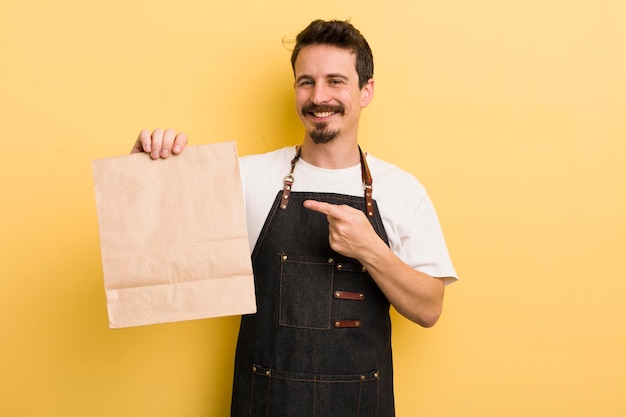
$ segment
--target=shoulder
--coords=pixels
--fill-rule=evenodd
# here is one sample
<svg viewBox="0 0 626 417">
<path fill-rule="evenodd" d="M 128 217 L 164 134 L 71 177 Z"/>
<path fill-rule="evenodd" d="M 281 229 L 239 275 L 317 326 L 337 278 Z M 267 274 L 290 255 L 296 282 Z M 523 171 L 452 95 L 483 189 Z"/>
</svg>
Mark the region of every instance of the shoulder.
<svg viewBox="0 0 626 417">
<path fill-rule="evenodd" d="M 426 195 L 426 189 L 418 179 L 411 173 L 403 169 L 398 166 L 368 154 L 367 160 L 373 180 L 373 185 L 376 193 L 381 191 L 386 195 L 401 195 L 415 199 L 419 199 Z"/>
<path fill-rule="evenodd" d="M 253 154 L 240 157 L 240 163 L 242 179 L 245 183 L 254 184 L 259 184 L 275 186 L 277 181 L 281 181 L 288 174 L 291 160 L 295 154 L 295 147 L 291 146 L 260 154 Z"/>
<path fill-rule="evenodd" d="M 255 167 L 266 167 L 269 165 L 278 165 L 282 166 L 282 162 L 289 162 L 295 154 L 295 147 L 290 146 L 260 154 L 253 154 L 240 157 L 241 166 L 246 168 Z"/>
<path fill-rule="evenodd" d="M 260 154 L 253 154 L 240 157 L 240 171 L 244 188 L 247 192 L 256 195 L 265 192 L 273 195 L 277 189 L 282 188 L 282 182 L 284 178 L 289 172 L 291 160 L 295 154 L 295 147 L 291 146 Z"/>
</svg>

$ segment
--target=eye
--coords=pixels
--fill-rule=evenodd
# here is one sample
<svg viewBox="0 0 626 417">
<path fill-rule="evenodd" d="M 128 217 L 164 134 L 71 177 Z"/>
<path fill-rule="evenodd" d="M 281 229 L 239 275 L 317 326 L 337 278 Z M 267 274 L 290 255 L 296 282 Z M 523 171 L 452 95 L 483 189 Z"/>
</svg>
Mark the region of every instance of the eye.
<svg viewBox="0 0 626 417">
<path fill-rule="evenodd" d="M 343 80 L 339 79 L 330 79 L 329 82 L 329 84 L 334 85 L 338 85 L 343 84 Z"/>
<path fill-rule="evenodd" d="M 297 86 L 299 87 L 303 87 L 312 85 L 314 83 L 310 80 L 306 80 L 306 79 L 298 82 Z"/>
</svg>

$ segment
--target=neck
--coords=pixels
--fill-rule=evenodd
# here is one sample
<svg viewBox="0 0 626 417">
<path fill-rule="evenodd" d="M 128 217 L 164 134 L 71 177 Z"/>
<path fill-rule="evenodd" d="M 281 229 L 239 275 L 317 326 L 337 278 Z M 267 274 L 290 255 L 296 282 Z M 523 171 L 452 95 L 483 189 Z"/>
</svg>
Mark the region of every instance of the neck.
<svg viewBox="0 0 626 417">
<path fill-rule="evenodd" d="M 324 144 L 316 144 L 307 136 L 302 144 L 301 153 L 301 158 L 308 163 L 321 168 L 330 169 L 340 169 L 354 166 L 360 164 L 360 155 L 358 145 L 356 141 L 337 141 L 336 139 Z"/>
</svg>

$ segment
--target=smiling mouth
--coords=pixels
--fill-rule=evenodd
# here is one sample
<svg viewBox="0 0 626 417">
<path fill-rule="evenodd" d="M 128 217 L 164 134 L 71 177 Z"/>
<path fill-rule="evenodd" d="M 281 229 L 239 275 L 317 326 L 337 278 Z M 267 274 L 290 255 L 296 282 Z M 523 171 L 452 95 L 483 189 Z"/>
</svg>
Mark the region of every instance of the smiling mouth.
<svg viewBox="0 0 626 417">
<path fill-rule="evenodd" d="M 321 119 L 330 117 L 337 113 L 342 114 L 344 113 L 344 108 L 341 106 L 321 106 L 309 105 L 302 108 L 302 113 L 311 115 L 316 118 Z"/>
<path fill-rule="evenodd" d="M 313 116 L 314 116 L 317 118 L 324 118 L 329 117 L 334 114 L 335 114 L 335 112 L 327 111 L 325 112 L 312 112 Z"/>
</svg>

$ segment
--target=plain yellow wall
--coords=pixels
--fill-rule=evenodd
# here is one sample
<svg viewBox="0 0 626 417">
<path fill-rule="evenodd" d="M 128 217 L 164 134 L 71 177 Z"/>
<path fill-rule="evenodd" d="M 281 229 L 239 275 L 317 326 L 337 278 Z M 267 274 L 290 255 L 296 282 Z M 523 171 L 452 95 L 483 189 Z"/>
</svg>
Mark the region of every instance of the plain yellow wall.
<svg viewBox="0 0 626 417">
<path fill-rule="evenodd" d="M 376 98 L 362 116 L 361 143 L 366 150 L 414 173 L 426 185 L 438 211 L 461 282 L 448 288 L 444 315 L 436 327 L 426 330 L 393 315 L 398 416 L 461 417 L 616 417 L 626 415 L 626 302 L 626 219 L 626 3 L 620 0 L 334 1 L 154 1 L 4 0 L 0 5 L 0 68 L 1 202 L 0 231 L 2 340 L 0 344 L 0 415 L 15 417 L 227 416 L 238 318 L 234 317 L 115 330 L 108 330 L 91 168 L 92 159 L 127 154 L 140 128 L 171 127 L 185 130 L 195 144 L 237 139 L 241 155 L 300 142 L 303 133 L 293 111 L 289 52 L 281 44 L 315 18 L 351 18 L 371 42 L 375 57 Z"/>
</svg>

